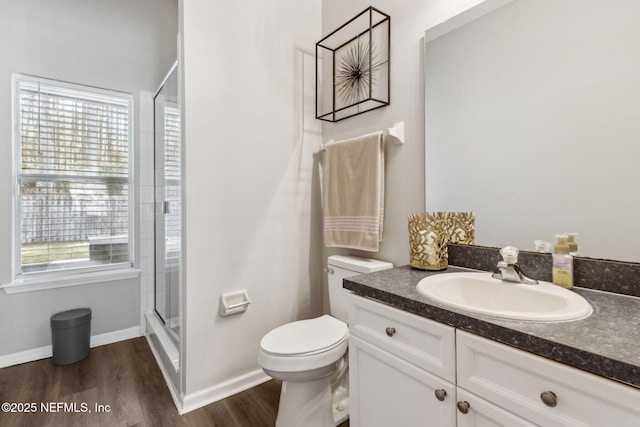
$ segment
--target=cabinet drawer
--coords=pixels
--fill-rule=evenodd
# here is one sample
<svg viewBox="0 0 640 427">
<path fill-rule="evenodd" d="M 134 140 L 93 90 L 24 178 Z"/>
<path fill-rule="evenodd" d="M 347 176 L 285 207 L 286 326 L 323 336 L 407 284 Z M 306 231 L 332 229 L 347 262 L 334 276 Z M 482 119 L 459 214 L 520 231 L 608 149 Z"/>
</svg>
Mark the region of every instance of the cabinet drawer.
<svg viewBox="0 0 640 427">
<path fill-rule="evenodd" d="M 632 426 L 636 427 L 640 425 L 640 390 L 519 350 L 461 331 L 457 331 L 457 369 L 458 385 L 514 413 L 539 425 L 548 426 Z M 542 401 L 543 392 L 548 400 L 555 401 L 555 406 L 549 406 Z"/>
<path fill-rule="evenodd" d="M 390 353 L 449 381 L 455 382 L 455 329 L 450 327 L 369 299 L 351 294 L 351 300 L 349 318 L 349 326 L 350 334 L 359 337 L 380 348 Z"/>
</svg>

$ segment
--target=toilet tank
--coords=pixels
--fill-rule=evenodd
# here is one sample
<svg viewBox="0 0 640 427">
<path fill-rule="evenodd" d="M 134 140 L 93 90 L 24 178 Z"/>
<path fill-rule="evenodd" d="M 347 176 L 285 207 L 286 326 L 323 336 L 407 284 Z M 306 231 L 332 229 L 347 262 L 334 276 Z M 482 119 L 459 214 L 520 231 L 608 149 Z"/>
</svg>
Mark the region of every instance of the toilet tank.
<svg viewBox="0 0 640 427">
<path fill-rule="evenodd" d="M 343 288 L 343 279 L 362 274 L 375 272 L 392 268 L 393 264 L 383 261 L 346 255 L 336 255 L 328 257 L 328 285 L 330 308 L 330 314 L 346 323 L 348 320 L 348 297 L 349 291 Z"/>
</svg>

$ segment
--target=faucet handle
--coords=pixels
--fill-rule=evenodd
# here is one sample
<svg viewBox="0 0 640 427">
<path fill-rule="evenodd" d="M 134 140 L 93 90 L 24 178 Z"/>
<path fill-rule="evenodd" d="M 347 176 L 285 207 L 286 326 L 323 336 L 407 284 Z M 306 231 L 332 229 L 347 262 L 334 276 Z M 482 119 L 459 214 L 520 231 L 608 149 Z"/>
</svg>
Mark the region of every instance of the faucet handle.
<svg viewBox="0 0 640 427">
<path fill-rule="evenodd" d="M 503 258 L 504 262 L 508 264 L 516 264 L 518 259 L 519 249 L 513 246 L 506 246 L 506 247 L 501 248 L 500 253 Z"/>
</svg>

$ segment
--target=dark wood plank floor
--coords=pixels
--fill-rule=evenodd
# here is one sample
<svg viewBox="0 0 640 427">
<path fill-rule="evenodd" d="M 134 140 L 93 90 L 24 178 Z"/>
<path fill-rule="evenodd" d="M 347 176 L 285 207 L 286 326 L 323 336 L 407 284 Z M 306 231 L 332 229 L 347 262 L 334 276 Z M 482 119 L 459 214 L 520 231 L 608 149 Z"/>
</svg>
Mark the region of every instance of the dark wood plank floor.
<svg viewBox="0 0 640 427">
<path fill-rule="evenodd" d="M 181 416 L 177 412 L 163 378 L 145 338 L 137 338 L 117 343 L 93 348 L 88 358 L 72 365 L 60 366 L 53 365 L 51 358 L 0 369 L 0 403 L 8 402 L 16 404 L 11 408 L 22 412 L 0 412 L 0 426 L 11 427 L 131 426 L 258 427 L 274 426 L 277 410 L 281 383 L 274 380 Z M 339 427 L 349 427 L 348 420 Z"/>
</svg>

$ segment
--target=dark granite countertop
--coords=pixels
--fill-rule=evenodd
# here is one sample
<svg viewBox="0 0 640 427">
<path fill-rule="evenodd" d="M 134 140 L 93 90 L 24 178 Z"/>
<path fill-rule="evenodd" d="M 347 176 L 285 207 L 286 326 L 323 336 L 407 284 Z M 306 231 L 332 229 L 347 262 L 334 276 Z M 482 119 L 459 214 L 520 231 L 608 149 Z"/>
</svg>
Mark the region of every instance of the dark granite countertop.
<svg viewBox="0 0 640 427">
<path fill-rule="evenodd" d="M 452 272 L 477 271 L 453 266 L 442 272 L 429 272 L 405 266 L 383 271 L 356 276 L 344 280 L 344 288 L 403 310 L 521 349 L 640 389 L 640 298 L 613 293 L 575 287 L 574 290 L 590 302 L 595 312 L 585 319 L 570 322 L 550 323 L 539 323 L 508 321 L 468 313 L 445 307 L 419 294 L 415 288 L 419 280 L 430 275 Z"/>
</svg>

